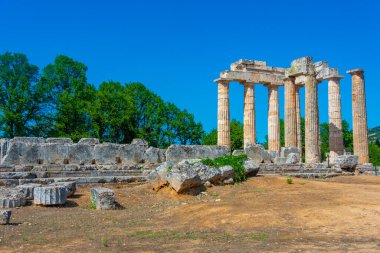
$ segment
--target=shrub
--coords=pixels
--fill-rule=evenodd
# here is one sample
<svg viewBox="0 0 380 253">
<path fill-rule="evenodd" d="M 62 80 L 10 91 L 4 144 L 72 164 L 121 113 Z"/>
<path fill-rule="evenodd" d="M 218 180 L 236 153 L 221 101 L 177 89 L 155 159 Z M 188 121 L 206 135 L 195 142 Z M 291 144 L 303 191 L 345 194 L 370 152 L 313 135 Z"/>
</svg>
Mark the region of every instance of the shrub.
<svg viewBox="0 0 380 253">
<path fill-rule="evenodd" d="M 293 179 L 291 178 L 287 178 L 287 182 L 288 184 L 292 184 L 293 183 Z"/>
<path fill-rule="evenodd" d="M 226 156 L 213 159 L 205 158 L 207 159 L 202 159 L 201 162 L 205 165 L 212 167 L 217 167 L 215 168 L 226 166 L 228 165 L 233 167 L 234 173 L 234 180 L 237 182 L 245 181 L 246 179 L 244 166 L 244 162 L 247 157 L 244 153 L 243 155 L 238 155 L 236 156 L 232 155 L 228 155 Z"/>
</svg>

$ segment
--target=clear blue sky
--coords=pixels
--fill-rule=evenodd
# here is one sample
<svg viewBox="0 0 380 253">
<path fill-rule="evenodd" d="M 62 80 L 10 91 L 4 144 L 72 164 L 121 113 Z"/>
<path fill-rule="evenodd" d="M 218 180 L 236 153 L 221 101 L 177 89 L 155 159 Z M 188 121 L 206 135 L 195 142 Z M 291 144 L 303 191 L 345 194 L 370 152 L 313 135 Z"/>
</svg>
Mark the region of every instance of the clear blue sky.
<svg viewBox="0 0 380 253">
<path fill-rule="evenodd" d="M 66 0 L 60 1 L 0 0 L 0 53 L 7 51 L 26 53 L 31 62 L 41 68 L 53 61 L 56 55 L 64 54 L 88 65 L 88 81 L 97 86 L 103 81 L 113 80 L 122 82 L 139 81 L 166 100 L 192 112 L 207 131 L 217 126 L 217 86 L 212 81 L 233 62 L 241 58 L 263 60 L 272 66 L 287 67 L 293 59 L 304 56 L 313 56 L 315 60 L 327 60 L 332 67 L 338 68 L 345 77 L 342 82 L 343 117 L 351 123 L 351 81 L 345 70 L 361 67 L 365 70 L 369 128 L 380 125 L 379 109 L 380 63 L 380 1 L 376 0 L 282 1 L 222 1 L 180 1 L 176 0 L 144 1 L 95 1 Z M 261 141 L 267 133 L 267 89 L 258 84 L 256 92 L 257 130 Z M 237 83 L 231 83 L 231 118 L 242 119 L 243 105 L 243 88 Z M 321 123 L 327 121 L 327 82 L 319 85 Z M 283 118 L 283 87 L 280 91 L 281 100 L 280 109 Z M 302 92 L 302 107 L 304 107 L 304 92 Z"/>
</svg>

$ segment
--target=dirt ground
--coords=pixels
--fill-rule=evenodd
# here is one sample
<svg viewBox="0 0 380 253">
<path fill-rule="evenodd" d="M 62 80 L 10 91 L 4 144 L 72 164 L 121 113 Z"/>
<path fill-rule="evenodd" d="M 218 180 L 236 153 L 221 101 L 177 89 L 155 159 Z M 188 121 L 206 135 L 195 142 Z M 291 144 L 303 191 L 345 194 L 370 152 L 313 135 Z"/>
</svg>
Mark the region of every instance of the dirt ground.
<svg viewBox="0 0 380 253">
<path fill-rule="evenodd" d="M 247 182 L 228 186 L 216 186 L 197 196 L 180 196 L 171 190 L 166 188 L 157 193 L 152 191 L 145 185 L 105 185 L 115 190 L 118 202 L 126 209 L 107 211 L 94 210 L 90 208 L 89 192 L 90 186 L 79 188 L 76 195 L 63 207 L 41 207 L 32 205 L 13 210 L 12 225 L 0 226 L 0 252 L 232 252 L 380 252 L 380 177 L 370 176 L 356 176 L 352 177 L 340 177 L 324 180 L 314 180 L 294 179 L 293 184 L 287 184 L 285 177 L 260 177 L 250 178 Z"/>
</svg>

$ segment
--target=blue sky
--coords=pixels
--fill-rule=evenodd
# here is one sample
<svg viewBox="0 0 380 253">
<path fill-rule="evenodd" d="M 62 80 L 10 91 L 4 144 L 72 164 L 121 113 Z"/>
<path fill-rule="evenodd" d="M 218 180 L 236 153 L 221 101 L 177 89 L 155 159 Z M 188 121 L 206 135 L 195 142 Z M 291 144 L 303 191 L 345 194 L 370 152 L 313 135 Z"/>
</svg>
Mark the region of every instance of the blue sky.
<svg viewBox="0 0 380 253">
<path fill-rule="evenodd" d="M 217 86 L 212 81 L 219 76 L 219 72 L 229 68 L 230 63 L 242 58 L 267 61 L 270 66 L 287 67 L 293 59 L 305 56 L 313 56 L 315 60 L 328 60 L 331 67 L 337 67 L 345 77 L 341 82 L 342 92 L 343 118 L 351 122 L 351 81 L 345 70 L 362 67 L 365 71 L 369 128 L 380 125 L 379 109 L 380 61 L 380 0 L 342 1 L 327 0 L 315 1 L 239 1 L 197 1 L 162 0 L 158 1 L 95 1 L 82 1 L 76 0 L 54 1 L 0 0 L 0 54 L 6 51 L 26 53 L 31 62 L 41 68 L 53 61 L 56 55 L 64 54 L 88 65 L 88 81 L 97 86 L 103 81 L 113 80 L 122 82 L 139 81 L 166 100 L 192 112 L 208 132 L 217 125 Z M 257 132 L 262 141 L 267 132 L 267 89 L 261 85 L 256 85 Z M 242 119 L 243 107 L 243 87 L 237 83 L 231 83 L 231 118 Z M 322 123 L 328 120 L 327 82 L 319 84 L 320 115 Z M 281 118 L 284 113 L 283 92 L 280 88 L 280 104 Z M 304 110 L 304 91 L 301 91 L 302 115 Z"/>
</svg>

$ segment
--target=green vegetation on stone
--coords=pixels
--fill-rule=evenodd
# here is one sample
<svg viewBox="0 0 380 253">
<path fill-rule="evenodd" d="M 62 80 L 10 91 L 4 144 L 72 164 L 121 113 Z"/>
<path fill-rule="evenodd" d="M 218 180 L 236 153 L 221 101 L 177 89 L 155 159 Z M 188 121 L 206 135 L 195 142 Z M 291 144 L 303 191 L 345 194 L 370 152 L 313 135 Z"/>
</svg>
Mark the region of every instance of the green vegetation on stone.
<svg viewBox="0 0 380 253">
<path fill-rule="evenodd" d="M 234 172 L 234 179 L 236 182 L 240 182 L 246 180 L 244 165 L 244 161 L 248 158 L 247 157 L 244 153 L 243 155 L 238 155 L 236 156 L 232 155 L 228 155 L 226 156 L 213 159 L 205 158 L 207 159 L 202 159 L 201 162 L 205 165 L 212 167 L 217 167 L 217 168 L 229 165 L 233 168 Z"/>
</svg>

